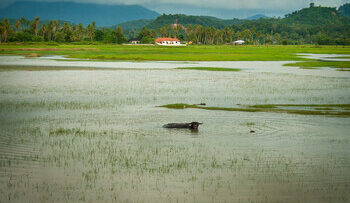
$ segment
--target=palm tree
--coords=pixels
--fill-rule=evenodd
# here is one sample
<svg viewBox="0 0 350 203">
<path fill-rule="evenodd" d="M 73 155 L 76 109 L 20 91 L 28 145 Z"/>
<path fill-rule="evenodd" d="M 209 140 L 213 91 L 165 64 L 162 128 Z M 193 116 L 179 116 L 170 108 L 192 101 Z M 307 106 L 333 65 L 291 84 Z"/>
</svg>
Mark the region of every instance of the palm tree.
<svg viewBox="0 0 350 203">
<path fill-rule="evenodd" d="M 81 23 L 77 26 L 76 30 L 76 34 L 77 36 L 76 37 L 79 41 L 82 40 L 84 33 L 84 28 L 82 24 Z"/>
<path fill-rule="evenodd" d="M 36 37 L 38 33 L 39 23 L 39 17 L 35 17 L 34 24 L 33 22 L 34 26 L 34 30 Z"/>
<path fill-rule="evenodd" d="M 0 21 L 0 44 L 2 41 L 2 36 L 4 32 L 4 26 L 3 22 Z"/>
<path fill-rule="evenodd" d="M 14 27 L 16 28 L 16 32 L 18 32 L 21 24 L 19 20 L 16 20 L 15 23 Z"/>
<path fill-rule="evenodd" d="M 41 37 L 42 36 L 45 40 L 46 36 L 46 35 L 48 31 L 48 27 L 44 24 L 43 24 L 40 30 Z"/>
<path fill-rule="evenodd" d="M 8 19 L 5 19 L 3 23 L 3 32 L 4 42 L 7 42 L 7 39 L 10 33 L 13 32 L 13 31 L 9 23 Z"/>
<path fill-rule="evenodd" d="M 228 27 L 225 27 L 224 31 L 223 29 L 224 34 L 223 32 L 224 36 L 222 37 L 224 37 L 224 41 L 225 43 L 229 43 L 232 44 L 234 32 L 234 30 Z"/>
<path fill-rule="evenodd" d="M 53 30 L 54 25 L 52 24 L 54 24 L 53 21 L 49 21 L 48 28 L 47 27 L 48 33 L 48 40 L 51 41 L 52 40 Z"/>
<path fill-rule="evenodd" d="M 25 17 L 24 16 L 20 19 L 21 27 L 22 25 L 22 30 L 24 30 L 24 26 L 25 26 L 27 21 Z"/>
<path fill-rule="evenodd" d="M 95 36 L 95 28 L 96 26 L 94 21 L 91 26 L 90 23 L 87 27 L 87 34 L 89 37 L 92 42 Z"/>
<path fill-rule="evenodd" d="M 281 37 L 282 36 L 278 33 L 275 33 L 274 38 L 275 42 L 278 43 L 279 43 L 279 41 Z"/>
<path fill-rule="evenodd" d="M 159 31 L 162 37 L 167 37 L 168 30 L 168 26 L 167 25 L 163 26 L 163 27 L 159 29 Z"/>
<path fill-rule="evenodd" d="M 64 40 L 67 42 L 71 41 L 72 37 L 72 30 L 68 22 L 65 22 L 62 28 L 62 32 L 64 33 Z"/>
<path fill-rule="evenodd" d="M 173 28 L 175 38 L 176 38 L 178 34 L 182 29 L 182 28 L 179 24 L 175 24 L 172 28 Z"/>
<path fill-rule="evenodd" d="M 56 38 L 56 34 L 59 29 L 60 29 L 60 25 L 58 21 L 56 20 L 54 21 L 53 22 L 53 40 L 57 39 Z"/>
<path fill-rule="evenodd" d="M 116 29 L 116 42 L 119 44 L 121 44 L 127 41 L 124 35 L 121 27 L 119 25 Z"/>
</svg>

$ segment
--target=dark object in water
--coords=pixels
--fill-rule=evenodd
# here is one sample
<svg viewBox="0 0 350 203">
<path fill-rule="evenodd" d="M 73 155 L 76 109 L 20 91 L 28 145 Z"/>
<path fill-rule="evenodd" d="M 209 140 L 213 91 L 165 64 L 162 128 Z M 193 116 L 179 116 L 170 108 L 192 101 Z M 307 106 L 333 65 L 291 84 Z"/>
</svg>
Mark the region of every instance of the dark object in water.
<svg viewBox="0 0 350 203">
<path fill-rule="evenodd" d="M 253 130 L 251 130 L 250 133 L 255 133 L 255 131 Z"/>
<path fill-rule="evenodd" d="M 198 104 L 194 104 L 196 105 L 200 105 L 205 106 L 207 104 L 205 103 L 200 103 Z"/>
<path fill-rule="evenodd" d="M 193 122 L 189 123 L 169 123 L 165 125 L 162 126 L 165 128 L 183 128 L 194 129 L 198 129 L 199 125 L 204 124 L 202 123 L 196 122 Z"/>
</svg>

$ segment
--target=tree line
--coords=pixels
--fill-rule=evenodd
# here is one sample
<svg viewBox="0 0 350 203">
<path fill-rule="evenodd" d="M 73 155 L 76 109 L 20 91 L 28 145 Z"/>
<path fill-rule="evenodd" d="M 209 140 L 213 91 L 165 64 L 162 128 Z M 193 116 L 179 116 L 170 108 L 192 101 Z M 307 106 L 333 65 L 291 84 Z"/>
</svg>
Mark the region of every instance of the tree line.
<svg viewBox="0 0 350 203">
<path fill-rule="evenodd" d="M 154 43 L 155 39 L 159 37 L 175 37 L 182 41 L 192 42 L 194 44 L 231 44 L 236 40 L 243 40 L 248 44 L 252 44 L 256 45 L 263 44 L 321 44 L 344 45 L 350 45 L 350 27 L 347 22 L 343 23 L 322 25 L 296 24 L 290 23 L 281 23 L 281 20 L 275 18 L 254 20 L 239 24 L 235 24 L 221 28 L 215 28 L 214 26 L 190 25 L 184 26 L 180 24 L 167 24 L 157 29 L 151 29 L 144 27 L 140 30 L 128 30 L 124 32 L 120 26 L 113 28 L 97 28 L 95 21 L 85 27 L 82 24 L 72 25 L 67 22 L 63 22 L 55 20 L 44 23 L 37 17 L 32 20 L 28 20 L 23 17 L 10 25 L 8 18 L 0 22 L 0 42 L 42 42 L 89 43 L 93 42 L 106 43 L 113 43 L 120 44 L 125 43 L 134 38 L 141 41 L 141 43 Z"/>
<path fill-rule="evenodd" d="M 53 20 L 46 23 L 41 23 L 39 17 L 32 20 L 27 20 L 24 16 L 20 20 L 16 20 L 13 26 L 11 26 L 8 19 L 4 19 L 3 21 L 0 21 L 0 42 L 41 42 L 45 41 L 62 42 L 87 42 L 102 41 L 106 43 L 116 43 L 121 44 L 127 42 L 127 40 L 123 33 L 122 29 L 117 26 L 115 30 L 103 28 L 104 29 L 97 29 L 95 21 L 85 27 L 81 24 L 75 25 L 71 25 L 67 22 L 63 23 L 57 20 Z"/>
</svg>

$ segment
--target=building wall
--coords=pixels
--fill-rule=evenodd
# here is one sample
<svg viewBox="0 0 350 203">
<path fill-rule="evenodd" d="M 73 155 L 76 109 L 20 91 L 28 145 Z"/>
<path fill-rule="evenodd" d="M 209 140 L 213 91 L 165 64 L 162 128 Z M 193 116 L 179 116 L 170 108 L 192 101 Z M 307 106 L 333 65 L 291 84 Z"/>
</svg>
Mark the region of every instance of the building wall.
<svg viewBox="0 0 350 203">
<path fill-rule="evenodd" d="M 180 42 L 176 41 L 163 41 L 156 44 L 163 45 L 180 45 Z"/>
</svg>

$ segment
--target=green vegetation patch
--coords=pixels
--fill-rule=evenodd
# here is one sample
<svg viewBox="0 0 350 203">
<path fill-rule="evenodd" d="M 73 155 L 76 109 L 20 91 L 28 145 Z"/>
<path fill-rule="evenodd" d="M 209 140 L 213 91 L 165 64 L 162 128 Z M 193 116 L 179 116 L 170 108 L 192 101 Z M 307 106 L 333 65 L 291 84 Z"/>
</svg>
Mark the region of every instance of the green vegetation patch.
<svg viewBox="0 0 350 203">
<path fill-rule="evenodd" d="M 241 69 L 228 68 L 212 67 L 179 67 L 181 68 L 177 68 L 175 69 L 191 70 L 196 70 L 211 71 L 241 71 Z"/>
<path fill-rule="evenodd" d="M 350 116 L 350 112 L 346 110 L 350 107 L 350 104 L 309 104 L 311 105 L 305 104 L 276 104 L 254 105 L 246 105 L 239 108 L 219 107 L 210 107 L 193 105 L 182 103 L 178 103 L 176 104 L 171 104 L 160 106 L 161 107 L 172 109 L 185 109 L 190 108 L 208 110 L 232 111 L 251 112 L 266 112 L 281 113 L 285 113 L 305 115 L 320 115 L 331 116 L 348 117 Z M 293 107 L 288 109 L 278 108 L 280 107 Z M 310 108 L 306 110 L 304 109 L 300 109 L 300 107 Z M 339 109 L 333 109 L 333 107 Z"/>
<path fill-rule="evenodd" d="M 286 66 L 292 66 L 299 67 L 305 69 L 313 69 L 319 67 L 323 67 L 336 68 L 345 69 L 350 68 L 350 61 L 306 61 L 308 62 L 304 62 L 290 63 L 283 65 Z"/>
<path fill-rule="evenodd" d="M 286 107 L 322 107 L 331 108 L 329 107 L 345 108 L 350 107 L 350 104 L 264 104 L 260 105 L 251 105 L 248 107 L 257 108 L 269 108 Z"/>
</svg>

